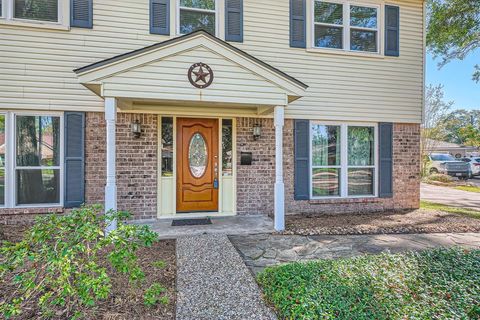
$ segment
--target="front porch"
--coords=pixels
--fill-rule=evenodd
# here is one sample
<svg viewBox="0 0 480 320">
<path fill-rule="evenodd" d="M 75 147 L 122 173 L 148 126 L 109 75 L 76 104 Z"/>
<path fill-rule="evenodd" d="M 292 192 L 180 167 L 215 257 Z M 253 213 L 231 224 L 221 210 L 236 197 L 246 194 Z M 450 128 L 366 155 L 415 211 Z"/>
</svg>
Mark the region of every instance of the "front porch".
<svg viewBox="0 0 480 320">
<path fill-rule="evenodd" d="M 192 34 L 119 56 L 76 70 L 81 83 L 105 100 L 105 153 L 106 162 L 105 211 L 130 209 L 121 205 L 122 201 L 139 192 L 145 192 L 156 195 L 155 203 L 148 201 L 149 211 L 156 210 L 158 219 L 170 219 L 180 217 L 235 217 L 240 211 L 237 197 L 239 181 L 237 174 L 241 150 L 249 154 L 253 161 L 258 161 L 260 150 L 270 148 L 272 153 L 269 171 L 274 170 L 273 180 L 269 180 L 272 199 L 268 196 L 259 200 L 270 204 L 274 218 L 274 229 L 279 231 L 284 229 L 285 203 L 285 191 L 283 169 L 283 143 L 285 120 L 285 109 L 289 103 L 301 97 L 308 86 L 251 56 L 204 32 Z M 274 143 L 269 140 L 260 141 L 256 150 L 250 150 L 247 144 L 237 146 L 236 125 L 237 116 L 273 119 L 272 124 Z M 140 119 L 151 114 L 148 132 L 142 132 Z M 265 216 L 259 225 L 259 230 L 273 230 L 270 221 Z M 223 128 L 230 125 L 230 150 L 225 153 L 226 138 Z M 151 158 L 157 158 L 155 167 L 150 159 L 140 158 L 140 164 L 134 161 L 138 153 L 145 153 Z M 228 221 L 242 229 L 249 217 L 239 222 Z M 221 220 L 215 220 L 218 228 L 223 229 L 226 222 Z M 249 206 L 254 206 L 249 196 L 244 196 Z M 119 188 L 118 178 L 126 180 L 120 182 L 127 188 Z M 143 171 L 137 176 L 134 172 L 137 167 Z M 261 212 L 248 211 L 242 213 L 252 215 Z M 142 175 L 146 183 L 144 187 L 139 180 Z M 166 226 L 168 222 L 158 222 L 159 226 Z M 169 127 L 170 132 L 165 134 L 164 127 Z M 130 118 L 131 124 L 125 123 L 125 118 Z M 119 130 L 119 114 L 122 128 Z M 149 150 L 143 150 L 142 146 L 148 146 Z M 150 165 L 144 167 L 145 159 Z M 225 166 L 228 157 L 231 163 Z M 254 181 L 242 181 L 246 184 Z M 152 146 L 157 150 L 152 153 Z M 259 136 L 251 138 L 257 140 Z"/>
<path fill-rule="evenodd" d="M 150 226 L 152 230 L 159 234 L 160 239 L 175 239 L 180 237 L 189 236 L 220 234 L 232 236 L 240 236 L 260 234 L 271 233 L 274 228 L 274 221 L 269 217 L 264 215 L 244 216 L 240 216 L 223 217 L 210 217 L 211 224 L 205 225 L 177 226 L 172 226 L 173 219 L 164 219 L 148 221 L 138 221 L 137 224 Z"/>
</svg>

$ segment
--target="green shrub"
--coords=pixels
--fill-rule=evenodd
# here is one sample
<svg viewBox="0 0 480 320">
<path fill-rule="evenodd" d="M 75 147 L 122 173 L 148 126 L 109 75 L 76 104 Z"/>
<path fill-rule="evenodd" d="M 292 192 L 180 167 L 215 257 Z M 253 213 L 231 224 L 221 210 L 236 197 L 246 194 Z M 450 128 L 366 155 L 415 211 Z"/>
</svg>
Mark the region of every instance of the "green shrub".
<svg viewBox="0 0 480 320">
<path fill-rule="evenodd" d="M 162 295 L 166 290 L 164 287 L 157 283 L 153 283 L 145 292 L 144 297 L 144 303 L 145 305 L 150 307 L 154 306 L 159 302 L 165 305 L 169 303 L 168 297 L 164 295 L 162 297 Z"/>
<path fill-rule="evenodd" d="M 262 286 L 266 299 L 273 304 L 281 319 L 480 319 L 480 250 L 467 251 L 459 248 L 430 250 L 418 253 L 369 255 L 350 259 L 322 260 L 306 263 L 295 263 L 265 269 L 257 278 Z"/>
<path fill-rule="evenodd" d="M 446 183 L 451 183 L 454 181 L 453 177 L 444 174 L 440 174 L 436 173 L 438 174 L 432 174 L 428 176 L 427 180 L 432 181 Z"/>
<path fill-rule="evenodd" d="M 28 306 L 40 309 L 44 318 L 54 314 L 67 318 L 80 316 L 83 309 L 94 306 L 96 301 L 108 298 L 111 290 L 111 275 L 106 271 L 109 264 L 115 272 L 127 276 L 131 285 L 139 285 L 145 277 L 138 263 L 136 252 L 141 247 L 150 247 L 159 237 L 146 226 L 142 227 L 123 223 L 130 215 L 124 212 L 110 212 L 107 217 L 103 215 L 101 206 L 90 206 L 74 210 L 68 215 L 50 215 L 38 219 L 33 227 L 27 231 L 23 240 L 18 243 L 5 243 L 0 249 L 0 281 L 12 287 L 8 295 L 0 298 L 0 314 L 7 318 L 20 314 Z M 107 235 L 104 234 L 105 225 L 115 218 L 118 222 L 118 228 Z"/>
</svg>

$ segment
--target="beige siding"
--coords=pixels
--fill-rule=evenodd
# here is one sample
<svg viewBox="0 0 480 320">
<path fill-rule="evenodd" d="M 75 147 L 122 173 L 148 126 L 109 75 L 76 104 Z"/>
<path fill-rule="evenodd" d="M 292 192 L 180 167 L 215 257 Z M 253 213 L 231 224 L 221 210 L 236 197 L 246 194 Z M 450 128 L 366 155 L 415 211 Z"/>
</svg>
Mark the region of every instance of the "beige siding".
<svg viewBox="0 0 480 320">
<path fill-rule="evenodd" d="M 387 2 L 401 7 L 400 57 L 367 57 L 321 53 L 289 48 L 289 0 L 244 0 L 245 5 L 244 32 L 245 42 L 241 44 L 233 43 L 238 47 L 297 78 L 310 86 L 305 97 L 291 104 L 286 111 L 286 117 L 325 119 L 371 121 L 420 122 L 422 112 L 423 86 L 423 5 L 421 0 L 400 0 Z M 148 0 L 103 0 L 94 2 L 94 30 L 73 28 L 69 31 L 27 28 L 0 25 L 0 108 L 98 111 L 104 106 L 102 100 L 80 84 L 72 70 L 103 59 L 165 40 L 169 37 L 149 34 L 149 24 Z M 106 85 L 106 90 L 120 93 L 127 89 L 119 76 L 117 82 Z M 218 90 L 229 89 L 228 74 L 225 74 L 224 81 L 216 86 Z M 214 70 L 223 77 L 222 70 Z M 179 63 L 183 69 L 186 60 Z"/>
</svg>

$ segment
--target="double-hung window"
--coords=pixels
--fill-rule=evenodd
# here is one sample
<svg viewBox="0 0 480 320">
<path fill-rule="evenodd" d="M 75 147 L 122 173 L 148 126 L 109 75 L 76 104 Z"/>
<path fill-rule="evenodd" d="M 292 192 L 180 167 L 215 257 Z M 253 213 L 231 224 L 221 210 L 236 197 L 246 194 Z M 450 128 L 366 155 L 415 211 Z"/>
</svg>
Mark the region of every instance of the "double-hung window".
<svg viewBox="0 0 480 320">
<path fill-rule="evenodd" d="M 68 25 L 68 11 L 69 7 L 67 1 L 57 0 L 0 0 L 0 16 L 4 22 L 15 24 L 31 24 L 33 23 L 37 25 L 43 24 L 51 27 L 57 25 L 67 27 Z"/>
<path fill-rule="evenodd" d="M 179 0 L 178 13 L 178 34 L 187 34 L 199 30 L 203 30 L 213 35 L 216 35 L 217 17 L 217 9 L 216 0 Z"/>
<path fill-rule="evenodd" d="M 14 161 L 15 203 L 16 206 L 44 204 L 57 205 L 61 204 L 61 186 L 62 182 L 61 158 L 61 130 L 61 120 L 60 116 L 15 114 L 15 157 Z"/>
<path fill-rule="evenodd" d="M 313 9 L 313 46 L 317 48 L 333 49 L 351 51 L 378 53 L 380 45 L 379 26 L 379 16 L 380 6 L 331 0 L 330 1 L 314 0 Z"/>
<path fill-rule="evenodd" d="M 377 164 L 376 155 L 377 125 L 336 124 L 311 122 L 311 141 L 310 145 L 311 153 L 311 192 L 310 196 L 313 200 L 329 197 L 358 197 L 373 196 L 377 194 L 376 190 Z"/>
</svg>

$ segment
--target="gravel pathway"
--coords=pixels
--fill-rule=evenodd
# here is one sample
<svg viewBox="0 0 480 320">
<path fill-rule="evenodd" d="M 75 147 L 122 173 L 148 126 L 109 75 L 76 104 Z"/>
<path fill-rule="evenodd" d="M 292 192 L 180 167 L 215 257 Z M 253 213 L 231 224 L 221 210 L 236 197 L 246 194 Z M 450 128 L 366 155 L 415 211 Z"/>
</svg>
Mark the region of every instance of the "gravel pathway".
<svg viewBox="0 0 480 320">
<path fill-rule="evenodd" d="M 261 297 L 261 292 L 251 274 L 238 253 L 226 235 L 204 235 L 191 237 L 182 237 L 177 239 L 177 300 L 176 319 L 183 320 L 197 320 L 206 319 L 210 320 L 223 319 L 276 319 L 274 313 L 265 306 Z"/>
</svg>

